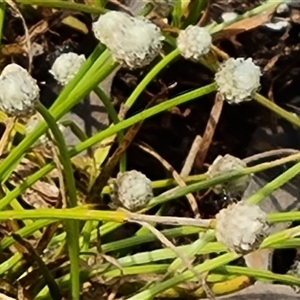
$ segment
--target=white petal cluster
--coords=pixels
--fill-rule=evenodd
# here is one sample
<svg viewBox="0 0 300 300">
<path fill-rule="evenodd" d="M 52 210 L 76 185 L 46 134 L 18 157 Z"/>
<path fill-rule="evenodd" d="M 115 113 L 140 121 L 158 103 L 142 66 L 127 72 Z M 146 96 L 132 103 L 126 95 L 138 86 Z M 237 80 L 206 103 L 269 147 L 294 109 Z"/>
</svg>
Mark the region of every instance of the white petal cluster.
<svg viewBox="0 0 300 300">
<path fill-rule="evenodd" d="M 270 234 L 270 226 L 267 220 L 267 214 L 256 205 L 250 204 L 242 200 L 241 202 L 232 204 L 226 208 L 221 210 L 216 216 L 216 236 L 217 240 L 227 246 L 227 248 L 238 253 L 245 254 L 257 249 L 264 238 Z"/>
<path fill-rule="evenodd" d="M 208 177 L 211 178 L 222 175 L 226 173 L 234 171 L 238 171 L 246 167 L 246 163 L 240 159 L 229 154 L 226 154 L 224 157 L 220 155 L 213 162 L 208 169 Z M 243 194 L 249 184 L 251 177 L 250 175 L 245 175 L 236 179 L 226 182 L 221 185 L 217 185 L 213 187 L 214 192 L 218 194 L 222 192 L 224 188 L 227 192 L 233 196 L 236 195 Z"/>
<path fill-rule="evenodd" d="M 135 170 L 131 170 L 123 173 L 118 174 L 117 178 L 113 183 L 111 196 L 115 204 L 120 204 L 127 209 L 131 211 L 135 211 L 147 205 L 150 200 L 153 196 L 153 192 L 151 182 L 144 174 Z"/>
<path fill-rule="evenodd" d="M 99 17 L 98 21 L 93 23 L 93 30 L 96 37 L 98 39 L 110 50 L 114 59 L 122 65 L 132 69 L 143 67 L 151 63 L 154 58 L 158 55 L 162 47 L 162 42 L 164 39 L 159 27 L 144 18 L 140 18 L 132 17 L 125 13 L 116 11 L 111 11 Z"/>
<path fill-rule="evenodd" d="M 241 58 L 233 59 L 235 58 L 230 58 L 222 64 L 221 64 L 218 71 L 215 75 L 215 79 L 218 86 L 219 91 L 224 100 L 231 104 L 236 103 L 240 103 L 244 101 L 249 101 L 252 97 L 255 92 L 260 88 L 260 79 L 261 73 L 260 68 L 253 63 L 252 58 L 245 59 Z"/>
<path fill-rule="evenodd" d="M 145 2 L 151 3 L 153 4 L 155 13 L 162 17 L 167 17 L 170 13 L 174 6 L 176 2 L 175 0 L 146 0 Z"/>
<path fill-rule="evenodd" d="M 199 60 L 200 57 L 209 52 L 212 42 L 212 38 L 210 34 L 205 27 L 194 26 L 190 25 L 184 30 L 180 31 L 177 40 L 177 46 L 181 54 L 184 58 L 189 59 Z"/>
<path fill-rule="evenodd" d="M 71 52 L 67 53 L 64 53 L 59 56 L 55 61 L 50 71 L 49 71 L 58 82 L 63 86 L 69 83 L 75 76 L 78 72 L 80 68 L 85 61 L 86 60 L 84 55 L 79 55 L 75 53 Z"/>
<path fill-rule="evenodd" d="M 35 80 L 31 76 L 25 69 L 18 65 L 13 63 L 6 66 L 2 72 L 0 76 L 0 109 L 10 116 L 29 116 L 35 111 L 35 107 L 39 100 L 39 94 L 40 90 Z"/>
</svg>

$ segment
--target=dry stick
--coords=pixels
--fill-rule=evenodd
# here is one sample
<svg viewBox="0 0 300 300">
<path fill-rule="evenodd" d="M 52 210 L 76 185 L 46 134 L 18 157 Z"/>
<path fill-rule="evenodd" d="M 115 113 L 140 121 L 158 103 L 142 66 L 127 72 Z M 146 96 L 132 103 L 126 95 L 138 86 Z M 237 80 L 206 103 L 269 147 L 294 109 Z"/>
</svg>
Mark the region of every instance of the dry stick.
<svg viewBox="0 0 300 300">
<path fill-rule="evenodd" d="M 189 176 L 190 173 L 194 164 L 194 161 L 198 152 L 199 149 L 202 142 L 202 137 L 199 135 L 197 135 L 193 142 L 187 157 L 185 161 L 184 165 L 180 173 L 181 177 L 185 177 Z"/>
<path fill-rule="evenodd" d="M 277 155 L 278 156 L 282 156 L 296 154 L 300 152 L 300 151 L 295 149 L 283 148 L 284 149 L 279 149 L 271 150 L 253 155 L 245 158 L 242 160 L 247 164 L 254 162 L 263 158 L 267 158 L 268 157 Z"/>
<path fill-rule="evenodd" d="M 203 227 L 208 228 L 212 227 L 214 220 L 212 219 L 198 219 L 179 217 L 166 217 L 164 216 L 146 215 L 136 213 L 132 213 L 128 212 L 128 214 L 126 217 L 125 221 L 130 222 L 143 222 L 154 223 L 158 223 L 166 225 L 171 225 L 188 226 Z"/>
<path fill-rule="evenodd" d="M 137 145 L 144 151 L 150 154 L 154 157 L 161 162 L 161 163 L 172 175 L 177 184 L 182 187 L 187 185 L 186 184 L 182 178 L 172 166 L 164 159 L 157 153 L 147 145 L 145 143 Z M 194 213 L 196 218 L 200 218 L 200 214 L 199 212 L 197 203 L 195 198 L 192 193 L 190 193 L 186 195 L 192 210 Z"/>
<path fill-rule="evenodd" d="M 222 99 L 219 93 L 217 93 L 215 98 L 215 102 L 213 107 L 212 108 L 209 119 L 207 123 L 207 124 L 200 148 L 195 160 L 195 165 L 198 169 L 202 168 L 203 163 L 205 159 L 209 148 L 216 128 L 222 111 L 224 101 Z"/>
</svg>

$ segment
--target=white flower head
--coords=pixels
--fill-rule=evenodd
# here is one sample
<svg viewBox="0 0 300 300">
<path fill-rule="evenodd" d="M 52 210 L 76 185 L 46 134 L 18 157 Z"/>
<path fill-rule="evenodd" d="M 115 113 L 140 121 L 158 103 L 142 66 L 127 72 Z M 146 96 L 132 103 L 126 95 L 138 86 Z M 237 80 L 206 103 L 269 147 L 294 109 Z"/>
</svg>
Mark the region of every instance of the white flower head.
<svg viewBox="0 0 300 300">
<path fill-rule="evenodd" d="M 35 80 L 31 76 L 25 69 L 18 65 L 13 63 L 6 66 L 3 70 L 0 76 L 0 107 L 2 111 L 11 116 L 29 116 L 35 111 L 35 107 L 39 100 L 39 94 L 40 90 Z"/>
<path fill-rule="evenodd" d="M 114 59 L 122 65 L 131 68 L 129 69 L 141 68 L 151 63 L 154 58 L 158 55 L 162 47 L 162 42 L 164 38 L 159 28 L 148 20 L 144 18 L 140 18 L 132 17 L 125 13 L 116 11 L 111 11 L 99 17 L 98 21 L 93 23 L 93 30 L 96 37 L 98 39 L 110 50 Z"/>
<path fill-rule="evenodd" d="M 249 204 L 242 200 L 241 202 L 232 204 L 226 208 L 221 210 L 216 216 L 216 236 L 217 240 L 227 246 L 227 248 L 238 253 L 246 254 L 257 249 L 264 238 L 270 234 L 270 225 L 267 219 L 267 215 L 258 205 Z"/>
<path fill-rule="evenodd" d="M 78 72 L 82 65 L 85 61 L 86 60 L 84 55 L 79 55 L 73 52 L 67 52 L 69 53 L 64 53 L 59 56 L 55 61 L 50 71 L 49 71 L 58 82 L 63 86 L 69 83 L 75 76 Z"/>
<path fill-rule="evenodd" d="M 203 27 L 189 25 L 185 30 L 181 30 L 178 36 L 177 41 L 177 46 L 181 54 L 184 58 L 189 59 L 199 60 L 200 57 L 209 52 L 212 42 L 212 38 L 210 34 L 207 29 Z"/>
<path fill-rule="evenodd" d="M 153 4 L 155 13 L 162 17 L 167 17 L 170 13 L 174 6 L 176 2 L 175 0 L 144 0 L 145 2 Z"/>
<path fill-rule="evenodd" d="M 261 72 L 260 68 L 253 63 L 252 58 L 245 59 L 241 58 L 233 59 L 235 58 L 230 58 L 222 64 L 221 64 L 218 71 L 215 75 L 215 79 L 218 86 L 219 91 L 224 100 L 231 104 L 238 103 L 251 100 L 253 95 L 260 87 L 260 80 Z"/>
<path fill-rule="evenodd" d="M 229 154 L 226 154 L 224 157 L 220 155 L 213 162 L 208 169 L 208 177 L 211 178 L 222 175 L 229 172 L 242 170 L 247 166 L 245 162 L 240 159 Z M 244 193 L 250 182 L 251 176 L 249 175 L 245 175 L 236 179 L 217 185 L 213 187 L 213 191 L 218 194 L 222 193 L 224 188 L 230 195 L 235 196 L 239 195 Z"/>
<path fill-rule="evenodd" d="M 153 192 L 151 182 L 143 173 L 133 170 L 122 173 L 119 173 L 116 179 L 112 185 L 111 192 L 112 199 L 116 204 L 120 204 L 127 209 L 131 211 L 137 210 L 147 205 L 150 200 L 153 196 Z"/>
</svg>

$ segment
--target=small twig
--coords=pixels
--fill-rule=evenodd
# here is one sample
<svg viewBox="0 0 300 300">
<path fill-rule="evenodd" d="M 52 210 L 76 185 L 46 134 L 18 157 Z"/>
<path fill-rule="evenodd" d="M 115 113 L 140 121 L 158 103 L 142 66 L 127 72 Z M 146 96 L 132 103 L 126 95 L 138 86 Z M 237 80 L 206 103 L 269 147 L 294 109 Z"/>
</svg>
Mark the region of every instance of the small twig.
<svg viewBox="0 0 300 300">
<path fill-rule="evenodd" d="M 163 166 L 170 172 L 175 180 L 179 186 L 186 186 L 186 184 L 182 178 L 172 166 L 164 159 L 157 153 L 147 145 L 138 144 L 139 147 L 144 151 L 150 154 L 160 161 Z M 200 215 L 196 199 L 195 198 L 192 193 L 190 193 L 186 195 L 186 196 L 193 212 L 196 218 L 200 218 Z"/>
<path fill-rule="evenodd" d="M 256 154 L 245 158 L 244 157 L 243 161 L 248 164 L 254 162 L 263 158 L 266 158 L 272 156 L 284 156 L 289 155 L 296 154 L 300 152 L 299 150 L 286 148 L 287 149 L 282 148 L 284 149 L 277 149 L 268 151 L 261 153 Z"/>
<path fill-rule="evenodd" d="M 177 217 L 153 216 L 155 215 L 146 215 L 134 213 L 129 213 L 127 219 L 128 222 L 142 222 L 155 223 L 159 223 L 167 225 L 173 225 L 188 226 L 207 227 L 211 227 L 213 219 L 200 219 Z"/>
<path fill-rule="evenodd" d="M 202 166 L 204 162 L 209 148 L 220 117 L 222 110 L 224 101 L 223 100 L 219 94 L 220 93 L 217 93 L 215 98 L 215 102 L 213 107 L 212 108 L 203 137 L 199 150 L 199 151 L 195 160 L 195 165 L 199 170 Z"/>
<path fill-rule="evenodd" d="M 198 134 L 194 140 L 187 157 L 185 161 L 185 163 L 180 173 L 181 177 L 185 177 L 189 175 L 191 171 L 197 154 L 199 149 L 202 142 L 202 137 L 199 135 Z"/>
</svg>

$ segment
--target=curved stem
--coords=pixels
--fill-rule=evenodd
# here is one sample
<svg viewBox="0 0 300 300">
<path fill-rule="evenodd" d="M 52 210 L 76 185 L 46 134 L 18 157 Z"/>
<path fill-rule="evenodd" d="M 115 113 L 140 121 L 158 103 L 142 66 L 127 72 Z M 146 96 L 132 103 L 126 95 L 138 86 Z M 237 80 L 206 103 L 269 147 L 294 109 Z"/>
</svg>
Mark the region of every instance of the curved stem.
<svg viewBox="0 0 300 300">
<path fill-rule="evenodd" d="M 69 207 L 77 207 L 77 198 L 75 180 L 74 180 L 72 164 L 70 158 L 69 152 L 62 134 L 57 124 L 52 116 L 48 111 L 42 104 L 38 104 L 37 109 L 47 123 L 54 137 L 57 148 L 58 147 L 60 155 L 60 160 L 63 166 L 65 181 L 66 179 L 66 191 Z M 78 261 L 79 253 L 79 223 L 74 220 L 69 220 L 65 222 L 66 226 L 67 237 L 67 241 L 71 266 L 71 287 L 72 299 L 76 300 L 80 298 L 80 276 L 79 259 Z"/>
</svg>

